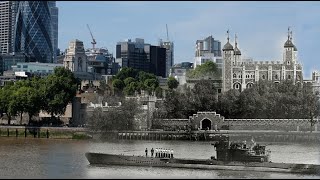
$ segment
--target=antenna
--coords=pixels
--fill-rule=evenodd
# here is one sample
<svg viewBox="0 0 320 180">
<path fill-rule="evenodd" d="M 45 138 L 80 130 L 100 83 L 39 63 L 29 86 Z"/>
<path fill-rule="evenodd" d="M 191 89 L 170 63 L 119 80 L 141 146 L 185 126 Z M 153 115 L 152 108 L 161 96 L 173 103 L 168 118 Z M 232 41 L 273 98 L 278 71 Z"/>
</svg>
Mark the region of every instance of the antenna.
<svg viewBox="0 0 320 180">
<path fill-rule="evenodd" d="M 169 41 L 168 30 L 167 23 L 166 25 L 166 29 L 167 37 L 167 41 Z"/>
<path fill-rule="evenodd" d="M 92 39 L 91 45 L 92 44 L 93 45 L 93 49 L 95 49 L 95 46 L 96 42 L 94 38 L 90 29 L 89 25 L 87 23 L 87 26 L 91 35 Z"/>
</svg>

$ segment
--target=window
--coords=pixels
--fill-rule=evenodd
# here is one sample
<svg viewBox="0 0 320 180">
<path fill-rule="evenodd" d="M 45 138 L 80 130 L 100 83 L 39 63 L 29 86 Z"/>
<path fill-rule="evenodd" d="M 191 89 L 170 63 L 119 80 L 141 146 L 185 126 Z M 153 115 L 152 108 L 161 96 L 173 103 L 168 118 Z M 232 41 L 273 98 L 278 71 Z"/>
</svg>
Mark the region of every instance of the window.
<svg viewBox="0 0 320 180">
<path fill-rule="evenodd" d="M 23 68 L 28 68 L 28 65 L 23 65 Z"/>
<path fill-rule="evenodd" d="M 275 77 L 276 81 L 278 79 L 278 75 L 276 73 Z"/>
<path fill-rule="evenodd" d="M 262 79 L 265 79 L 265 75 L 262 75 Z"/>
<path fill-rule="evenodd" d="M 234 78 L 236 78 L 236 74 L 234 72 L 233 77 Z"/>
<path fill-rule="evenodd" d="M 291 77 L 292 76 L 288 75 L 288 79 L 291 79 Z"/>
</svg>

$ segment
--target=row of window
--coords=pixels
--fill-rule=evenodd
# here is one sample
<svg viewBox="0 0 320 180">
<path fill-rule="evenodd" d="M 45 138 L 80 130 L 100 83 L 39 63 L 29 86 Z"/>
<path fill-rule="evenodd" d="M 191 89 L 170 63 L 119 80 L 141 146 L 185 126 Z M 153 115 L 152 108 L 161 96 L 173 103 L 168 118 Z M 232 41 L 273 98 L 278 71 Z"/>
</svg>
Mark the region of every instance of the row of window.
<svg viewBox="0 0 320 180">
<path fill-rule="evenodd" d="M 253 78 L 256 76 L 252 75 L 246 75 L 246 78 Z M 278 80 L 279 78 L 277 74 L 274 76 L 274 79 Z M 261 77 L 263 80 L 267 78 L 266 77 L 265 75 L 261 75 L 263 76 Z M 234 72 L 233 77 L 233 78 L 237 78 L 237 76 Z M 291 75 L 289 75 L 288 74 L 287 79 L 291 79 Z M 297 75 L 297 79 L 300 80 L 300 75 Z M 239 75 L 238 78 L 242 78 L 242 75 Z"/>
</svg>

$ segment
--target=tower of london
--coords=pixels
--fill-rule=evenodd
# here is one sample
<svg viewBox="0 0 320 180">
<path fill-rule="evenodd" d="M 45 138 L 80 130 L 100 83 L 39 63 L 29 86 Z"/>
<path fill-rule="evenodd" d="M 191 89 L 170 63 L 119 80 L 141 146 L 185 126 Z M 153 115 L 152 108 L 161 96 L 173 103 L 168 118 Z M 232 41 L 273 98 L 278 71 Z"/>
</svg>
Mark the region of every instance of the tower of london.
<svg viewBox="0 0 320 180">
<path fill-rule="evenodd" d="M 222 91 L 225 92 L 231 89 L 237 89 L 241 91 L 252 86 L 252 85 L 260 80 L 267 80 L 271 81 L 275 83 L 279 83 L 285 80 L 292 80 L 295 84 L 303 82 L 302 65 L 298 62 L 297 55 L 298 51 L 292 40 L 292 32 L 288 27 L 288 38 L 284 44 L 283 55 L 283 59 L 280 61 L 254 61 L 250 59 L 246 59 L 242 58 L 240 49 L 238 48 L 237 37 L 235 34 L 235 43 L 233 47 L 229 41 L 229 31 L 227 31 L 228 35 L 227 42 L 224 46 L 222 55 L 223 59 L 223 74 L 222 72 L 223 84 Z"/>
</svg>

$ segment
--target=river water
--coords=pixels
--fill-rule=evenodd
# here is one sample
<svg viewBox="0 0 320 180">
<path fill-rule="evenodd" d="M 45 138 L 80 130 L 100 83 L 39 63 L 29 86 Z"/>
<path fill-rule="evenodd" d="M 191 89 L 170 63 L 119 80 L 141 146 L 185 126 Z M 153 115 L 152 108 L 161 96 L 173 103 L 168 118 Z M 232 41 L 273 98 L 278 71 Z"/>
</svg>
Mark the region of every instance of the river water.
<svg viewBox="0 0 320 180">
<path fill-rule="evenodd" d="M 213 148 L 209 142 L 179 141 L 129 141 L 123 140 L 115 142 L 105 141 L 68 140 L 56 139 L 10 138 L 0 137 L 0 178 L 105 178 L 138 178 L 142 179 L 157 178 L 185 178 L 189 179 L 200 178 L 280 178 L 284 179 L 299 178 L 320 178 L 320 176 L 283 173 L 257 172 L 247 171 L 204 170 L 178 169 L 147 167 L 121 166 L 102 166 L 104 167 L 90 166 L 83 153 L 88 151 L 93 152 L 118 153 L 130 155 L 143 155 L 145 148 L 166 148 L 174 149 L 174 153 L 175 157 L 184 158 L 208 158 L 215 154 Z M 282 162 L 314 164 L 320 164 L 320 146 L 317 144 L 299 144 L 271 143 L 266 148 L 271 150 L 271 160 L 274 162 Z"/>
</svg>

